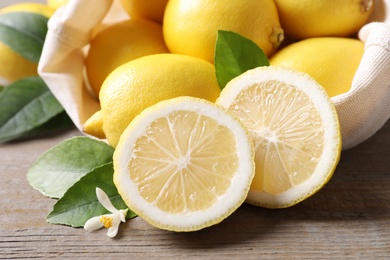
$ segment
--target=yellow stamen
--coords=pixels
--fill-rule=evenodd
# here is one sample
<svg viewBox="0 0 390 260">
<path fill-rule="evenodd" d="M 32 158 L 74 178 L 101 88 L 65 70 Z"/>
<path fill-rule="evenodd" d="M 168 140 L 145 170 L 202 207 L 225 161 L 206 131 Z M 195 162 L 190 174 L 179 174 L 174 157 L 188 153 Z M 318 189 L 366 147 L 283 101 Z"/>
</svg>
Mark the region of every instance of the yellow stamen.
<svg viewBox="0 0 390 260">
<path fill-rule="evenodd" d="M 113 218 L 105 216 L 101 216 L 100 221 L 101 222 L 102 222 L 105 228 L 111 228 L 112 226 L 112 222 Z"/>
</svg>

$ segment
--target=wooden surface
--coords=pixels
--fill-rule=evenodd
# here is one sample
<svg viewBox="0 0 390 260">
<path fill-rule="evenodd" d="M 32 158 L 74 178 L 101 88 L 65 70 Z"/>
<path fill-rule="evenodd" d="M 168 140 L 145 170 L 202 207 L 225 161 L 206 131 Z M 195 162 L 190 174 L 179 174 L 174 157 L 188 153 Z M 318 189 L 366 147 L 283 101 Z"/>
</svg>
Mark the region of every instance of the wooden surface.
<svg viewBox="0 0 390 260">
<path fill-rule="evenodd" d="M 61 141 L 74 135 L 78 135 L 78 131 L 70 131 L 56 135 L 0 145 L 0 200 L 1 204 L 0 227 L 0 259 L 35 258 L 90 258 L 116 259 L 127 257 L 131 259 L 159 258 L 166 259 L 198 258 L 207 259 L 255 259 L 264 258 L 283 259 L 304 258 L 319 259 L 323 258 L 380 259 L 390 258 L 390 121 L 377 134 L 363 144 L 342 153 L 342 158 L 332 179 L 321 191 L 305 201 L 291 208 L 279 210 L 269 210 L 245 204 L 220 224 L 200 231 L 189 233 L 176 233 L 157 229 L 151 226 L 138 217 L 120 225 L 119 235 L 114 239 L 107 238 L 105 229 L 90 233 L 82 229 L 45 223 L 45 218 L 55 201 L 45 197 L 30 187 L 26 179 L 26 173 L 33 162 L 47 150 Z"/>
</svg>

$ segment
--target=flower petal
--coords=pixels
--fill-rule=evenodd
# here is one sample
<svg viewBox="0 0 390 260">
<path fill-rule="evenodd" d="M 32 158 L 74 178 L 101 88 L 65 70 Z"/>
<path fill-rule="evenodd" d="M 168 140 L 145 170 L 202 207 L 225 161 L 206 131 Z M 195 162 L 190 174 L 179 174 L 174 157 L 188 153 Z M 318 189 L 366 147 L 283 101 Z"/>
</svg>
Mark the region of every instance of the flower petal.
<svg viewBox="0 0 390 260">
<path fill-rule="evenodd" d="M 101 189 L 97 187 L 96 190 L 96 195 L 98 199 L 98 200 L 106 209 L 112 213 L 118 213 L 118 209 L 115 208 L 111 202 L 111 201 L 107 194 Z"/>
<path fill-rule="evenodd" d="M 97 230 L 101 228 L 103 228 L 103 224 L 100 220 L 101 216 L 97 216 L 90 219 L 85 223 L 84 228 L 86 230 L 91 232 Z"/>
<path fill-rule="evenodd" d="M 120 219 L 122 222 L 126 222 L 126 216 L 129 209 L 127 208 L 128 209 L 123 209 L 119 210 L 120 218 Z"/>
<path fill-rule="evenodd" d="M 113 218 L 112 227 L 108 229 L 107 233 L 107 237 L 108 236 L 111 238 L 115 237 L 117 235 L 119 228 L 119 226 L 121 222 L 119 214 L 115 214 L 115 216 Z"/>
</svg>

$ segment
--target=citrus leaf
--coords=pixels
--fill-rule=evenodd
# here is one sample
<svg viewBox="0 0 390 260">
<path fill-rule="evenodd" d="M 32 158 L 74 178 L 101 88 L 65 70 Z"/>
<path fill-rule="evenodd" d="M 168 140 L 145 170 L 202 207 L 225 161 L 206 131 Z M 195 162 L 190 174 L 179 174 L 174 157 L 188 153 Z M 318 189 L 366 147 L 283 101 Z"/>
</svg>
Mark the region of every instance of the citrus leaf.
<svg viewBox="0 0 390 260">
<path fill-rule="evenodd" d="M 60 224 L 69 225 L 75 227 L 82 227 L 89 218 L 109 213 L 99 202 L 96 196 L 96 187 L 101 188 L 108 196 L 111 200 L 112 204 L 118 209 L 126 209 L 127 206 L 119 194 L 113 181 L 113 175 L 114 171 L 112 163 L 107 163 L 93 170 L 84 176 L 67 191 L 62 198 L 57 201 L 52 210 L 47 217 L 47 222 L 54 224 Z M 129 210 L 126 217 L 127 219 L 135 217 L 135 213 Z"/>
<path fill-rule="evenodd" d="M 39 136 L 53 132 L 63 130 L 74 128 L 74 124 L 73 122 L 65 111 L 64 111 L 50 119 L 45 123 L 44 124 L 33 129 L 27 132 L 24 136 L 28 137 L 30 138 L 35 136 Z"/>
<path fill-rule="evenodd" d="M 215 66 L 218 83 L 222 90 L 230 80 L 238 76 L 248 70 L 251 69 L 262 66 L 269 66 L 269 61 L 266 55 L 260 47 L 256 43 L 234 32 L 219 30 L 217 40 L 215 51 Z"/>
<path fill-rule="evenodd" d="M 23 12 L 14 12 L 10 13 L 5 13 L 0 15 L 0 41 L 4 43 L 22 56 L 30 61 L 38 63 L 42 50 L 48 28 L 47 27 L 48 18 L 39 14 Z"/>
<path fill-rule="evenodd" d="M 112 157 L 114 149 L 106 143 L 87 137 L 80 136 L 68 139 L 50 149 L 37 160 L 28 171 L 27 176 L 27 180 L 31 186 L 45 195 L 54 198 L 61 198 L 66 191 L 71 187 L 82 177 L 95 168 L 112 161 Z"/>
<path fill-rule="evenodd" d="M 0 142 L 4 142 L 16 139 L 26 135 L 31 131 L 44 124 L 57 115 L 64 111 L 64 109 L 54 96 L 41 78 L 36 76 L 37 77 L 29 77 L 15 82 L 7 87 L 1 92 L 0 99 Z"/>
</svg>

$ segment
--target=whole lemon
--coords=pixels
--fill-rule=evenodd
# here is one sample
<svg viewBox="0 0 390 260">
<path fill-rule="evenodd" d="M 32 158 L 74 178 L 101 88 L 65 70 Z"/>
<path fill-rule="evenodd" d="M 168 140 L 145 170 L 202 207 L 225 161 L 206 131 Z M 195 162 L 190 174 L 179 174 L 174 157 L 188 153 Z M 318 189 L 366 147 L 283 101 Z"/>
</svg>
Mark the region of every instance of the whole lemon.
<svg viewBox="0 0 390 260">
<path fill-rule="evenodd" d="M 126 63 L 114 70 L 107 78 L 104 82 L 100 92 L 101 112 L 96 112 L 103 122 L 102 129 L 108 141 L 112 146 L 116 146 L 123 131 L 136 115 L 148 107 L 157 103 L 160 101 L 181 96 L 189 96 L 201 98 L 214 102 L 220 94 L 220 89 L 216 79 L 214 66 L 210 63 L 201 59 L 185 55 L 165 53 L 145 56 Z M 99 126 L 98 120 L 92 116 L 92 122 L 95 126 Z M 87 120 L 84 127 L 84 131 L 89 128 Z"/>
<path fill-rule="evenodd" d="M 38 74 L 37 71 L 38 64 L 25 58 L 16 52 L 10 47 L 4 43 L 0 41 L 0 84 L 4 85 L 8 85 L 17 80 L 30 76 L 34 76 Z M 6 13 L 17 12 L 25 12 L 39 14 L 44 16 L 48 18 L 54 13 L 53 9 L 46 5 L 38 3 L 31 3 L 28 2 L 11 5 L 0 9 L 0 14 Z"/>
<path fill-rule="evenodd" d="M 198 0 L 194 1 L 182 0 L 170 0 L 166 8 L 163 23 L 163 31 L 165 40 L 169 50 L 173 53 L 185 54 L 201 58 L 211 62 L 214 62 L 214 52 L 217 35 L 217 30 L 226 30 L 235 32 L 245 37 L 250 39 L 260 46 L 268 56 L 274 52 L 282 41 L 284 37 L 283 31 L 280 26 L 277 10 L 273 0 L 234 0 L 230 1 L 220 0 Z"/>
<path fill-rule="evenodd" d="M 270 58 L 270 64 L 288 67 L 304 72 L 310 75 L 319 83 L 324 87 L 330 97 L 332 97 L 349 91 L 355 74 L 364 53 L 364 43 L 356 39 L 349 38 L 329 37 L 319 37 L 306 39 L 292 44 L 280 50 Z"/>
<path fill-rule="evenodd" d="M 85 62 L 86 73 L 88 78 L 89 83 L 93 91 L 98 95 L 102 84 L 108 75 L 117 67 L 131 60 L 147 55 L 169 52 L 164 42 L 161 25 L 152 21 L 140 19 L 130 19 L 110 25 L 101 31 L 91 40 L 89 50 Z"/>
<path fill-rule="evenodd" d="M 148 0 L 121 0 L 121 3 L 125 11 L 129 14 L 131 18 L 142 18 L 150 20 L 157 22 L 161 24 L 163 20 L 164 13 L 168 0 L 156 0 L 152 1 Z"/>
<path fill-rule="evenodd" d="M 369 17 L 373 10 L 374 0 L 318 0 L 314 1 L 310 0 L 302 0 L 298 1 L 292 0 L 274 0 L 279 13 L 280 21 L 286 35 L 299 39 L 315 37 L 334 36 L 344 37 L 353 35 L 363 26 Z"/>
</svg>

